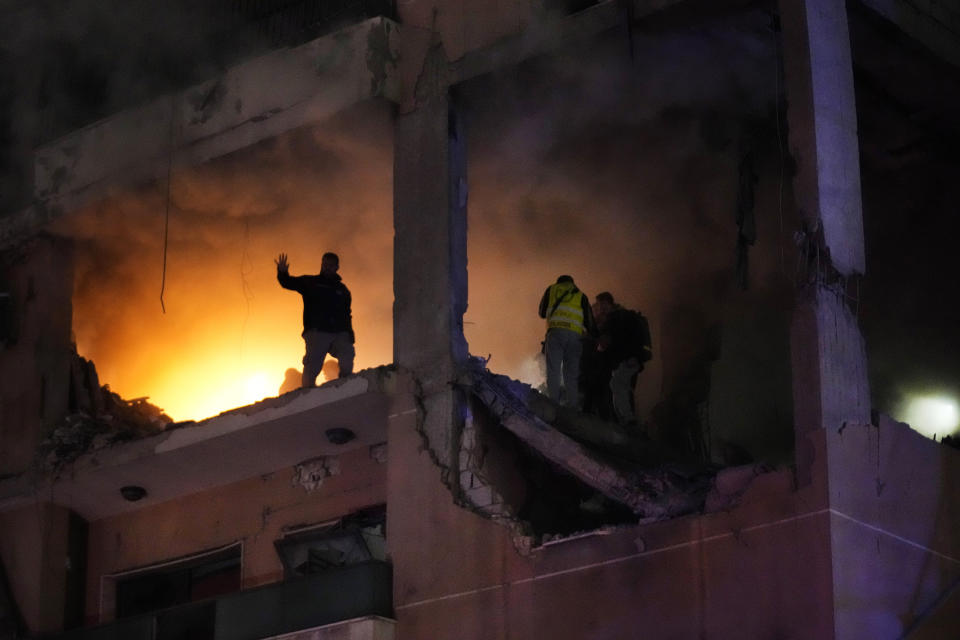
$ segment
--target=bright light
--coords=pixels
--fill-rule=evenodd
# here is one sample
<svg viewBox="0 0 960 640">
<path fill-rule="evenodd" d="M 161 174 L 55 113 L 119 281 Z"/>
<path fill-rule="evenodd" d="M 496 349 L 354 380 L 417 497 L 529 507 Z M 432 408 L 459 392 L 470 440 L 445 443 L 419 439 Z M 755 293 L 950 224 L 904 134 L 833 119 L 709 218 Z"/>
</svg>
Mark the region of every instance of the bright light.
<svg viewBox="0 0 960 640">
<path fill-rule="evenodd" d="M 956 400 L 943 396 L 918 396 L 907 401 L 903 413 L 903 419 L 914 429 L 925 436 L 941 438 L 956 433 L 960 424 L 960 414 Z"/>
<path fill-rule="evenodd" d="M 257 373 L 247 378 L 245 384 L 246 396 L 247 398 L 259 400 L 269 396 L 277 395 L 276 385 L 272 385 L 267 375 L 263 373 Z"/>
</svg>

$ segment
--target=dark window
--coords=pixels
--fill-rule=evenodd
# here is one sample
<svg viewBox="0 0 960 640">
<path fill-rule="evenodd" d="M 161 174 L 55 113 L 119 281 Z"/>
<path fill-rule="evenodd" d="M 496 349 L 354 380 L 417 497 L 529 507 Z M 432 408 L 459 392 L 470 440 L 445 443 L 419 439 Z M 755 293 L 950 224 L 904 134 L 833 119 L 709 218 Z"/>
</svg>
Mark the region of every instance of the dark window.
<svg viewBox="0 0 960 640">
<path fill-rule="evenodd" d="M 86 563 L 88 543 L 88 524 L 82 517 L 71 511 L 69 515 L 68 528 L 67 568 L 65 590 L 64 629 L 70 629 L 82 626 L 84 621 L 86 576 Z"/>
<path fill-rule="evenodd" d="M 145 613 L 172 606 L 196 601 L 238 591 L 240 587 L 240 547 L 237 545 L 227 549 L 140 573 L 129 577 L 118 579 L 116 585 L 116 612 L 118 618 Z"/>
<path fill-rule="evenodd" d="M 12 306 L 12 297 L 10 293 L 4 291 L 0 291 L 0 345 L 7 344 L 11 344 L 14 342 L 13 327 L 14 329 Z"/>
<path fill-rule="evenodd" d="M 274 544 L 284 566 L 285 578 L 315 574 L 333 568 L 355 564 L 370 560 L 386 560 L 385 536 L 386 532 L 385 506 L 378 506 L 348 515 L 333 523 L 292 532 L 287 534 Z"/>
</svg>

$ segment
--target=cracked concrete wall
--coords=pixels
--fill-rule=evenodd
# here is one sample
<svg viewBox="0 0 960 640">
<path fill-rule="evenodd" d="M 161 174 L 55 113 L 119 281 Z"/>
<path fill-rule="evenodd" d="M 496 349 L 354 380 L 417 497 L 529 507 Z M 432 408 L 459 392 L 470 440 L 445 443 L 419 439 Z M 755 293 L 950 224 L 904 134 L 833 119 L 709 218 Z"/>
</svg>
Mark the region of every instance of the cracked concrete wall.
<svg viewBox="0 0 960 640">
<path fill-rule="evenodd" d="M 790 472 L 770 473 L 756 478 L 736 508 L 718 513 L 617 528 L 546 545 L 527 555 L 518 554 L 508 528 L 455 504 L 447 488 L 437 481 L 437 468 L 416 429 L 416 402 L 397 398 L 389 425 L 390 459 L 387 478 L 389 547 L 394 566 L 394 600 L 399 638 L 461 638 L 467 640 L 547 638 L 636 638 L 637 629 L 650 630 L 657 637 L 829 638 L 833 626 L 828 516 L 824 509 L 825 489 L 819 482 L 796 492 Z"/>
<path fill-rule="evenodd" d="M 869 422 L 870 403 L 866 353 L 857 320 L 850 308 L 845 291 L 848 279 L 854 280 L 865 271 L 863 226 L 852 62 L 845 4 L 840 0 L 780 0 L 788 108 L 790 150 L 798 165 L 793 189 L 805 226 L 801 233 L 801 252 L 806 262 L 803 282 L 799 283 L 791 335 L 794 412 L 798 468 L 802 483 L 810 474 L 809 445 L 803 440 L 811 429 L 832 428 L 845 421 Z"/>
<path fill-rule="evenodd" d="M 341 472 L 324 477 L 322 484 L 311 489 L 296 481 L 297 469 L 291 467 L 136 511 L 91 522 L 89 528 L 89 548 L 86 593 L 86 622 L 91 623 L 112 618 L 112 611 L 99 612 L 101 576 L 156 563 L 242 541 L 242 589 L 280 581 L 283 576 L 283 567 L 273 545 L 285 528 L 321 523 L 341 517 L 357 510 L 386 502 L 386 466 L 369 447 L 362 447 L 336 457 Z"/>
<path fill-rule="evenodd" d="M 869 423 L 871 410 L 866 363 L 866 347 L 855 317 L 847 305 L 843 293 L 818 284 L 800 298 L 796 306 L 791 330 L 793 343 L 792 362 L 794 381 L 794 427 L 798 438 L 820 428 L 835 429 L 846 423 Z"/>
<path fill-rule="evenodd" d="M 71 343 L 73 270 L 71 246 L 68 241 L 48 236 L 39 236 L 0 255 L 0 288 L 11 294 L 11 335 L 5 344 L 0 345 L 0 476 L 22 472 L 30 466 L 45 427 L 63 419 L 68 409 L 72 355 Z"/>
<path fill-rule="evenodd" d="M 408 109 L 398 114 L 395 126 L 394 149 L 394 362 L 415 377 L 423 415 L 420 428 L 440 466 L 455 470 L 460 429 L 463 421 L 463 398 L 452 388 L 457 364 L 467 357 L 467 346 L 462 330 L 467 298 L 466 249 L 466 212 L 467 198 L 465 133 L 449 93 L 448 62 L 441 43 L 433 41 L 421 59 L 407 59 L 408 66 L 420 64 Z"/>
<path fill-rule="evenodd" d="M 960 579 L 960 538 L 955 534 L 960 526 L 960 451 L 933 442 L 904 425 L 881 415 L 878 424 L 860 423 L 819 431 L 821 456 L 825 458 L 829 476 L 830 525 L 836 638 L 952 637 L 956 630 L 958 600 L 955 587 Z M 931 615 L 946 604 L 953 607 L 942 619 Z M 946 603 L 941 600 L 952 592 Z"/>
</svg>

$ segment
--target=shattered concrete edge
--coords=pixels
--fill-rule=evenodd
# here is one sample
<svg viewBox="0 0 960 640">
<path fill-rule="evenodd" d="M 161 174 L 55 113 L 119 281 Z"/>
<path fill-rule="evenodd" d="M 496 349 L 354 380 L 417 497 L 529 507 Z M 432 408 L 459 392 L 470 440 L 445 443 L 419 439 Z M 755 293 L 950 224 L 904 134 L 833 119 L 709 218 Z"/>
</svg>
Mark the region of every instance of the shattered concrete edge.
<svg viewBox="0 0 960 640">
<path fill-rule="evenodd" d="M 449 465 L 444 464 L 432 445 L 424 426 L 427 412 L 422 382 L 414 372 L 405 370 L 409 375 L 414 387 L 413 396 L 417 411 L 415 429 L 421 440 L 420 450 L 427 453 L 432 463 L 439 471 L 440 480 L 450 493 L 453 504 L 508 528 L 514 548 L 522 555 L 529 555 L 534 548 L 534 538 L 531 533 L 532 529 L 528 523 L 517 518 L 506 509 L 492 509 L 479 505 L 463 487 L 460 475 L 465 471 L 459 466 L 455 470 Z M 456 434 L 457 449 L 456 462 L 460 462 L 460 454 L 463 450 L 463 436 L 465 429 L 461 428 Z M 476 468 L 467 469 L 475 478 L 479 478 L 484 485 L 490 486 Z M 498 503 L 494 501 L 491 488 L 491 499 L 486 507 L 495 504 L 504 505 L 501 497 Z M 457 381 L 450 381 L 451 388 L 459 388 Z"/>
<path fill-rule="evenodd" d="M 515 390 L 504 387 L 503 376 L 495 376 L 487 370 L 482 360 L 474 359 L 464 366 L 461 373 L 461 384 L 475 395 L 501 420 L 501 424 L 542 455 L 610 499 L 623 504 L 639 516 L 645 518 L 664 519 L 690 513 L 701 512 L 709 489 L 713 486 L 715 473 L 711 474 L 709 469 L 684 475 L 676 472 L 669 465 L 623 474 L 600 460 L 587 449 L 536 416 L 523 399 L 517 396 Z M 510 380 L 511 385 L 522 385 L 517 382 Z"/>
<path fill-rule="evenodd" d="M 89 448 L 65 463 L 49 469 L 34 465 L 20 474 L 0 480 L 0 509 L 16 504 L 21 497 L 29 499 L 50 488 L 60 480 L 72 478 L 89 470 L 97 469 L 105 463 L 99 458 L 107 453 L 119 462 L 128 462 L 175 450 L 234 432 L 289 414 L 311 409 L 368 392 L 391 393 L 396 387 L 397 369 L 392 364 L 360 371 L 348 377 L 332 381 L 315 388 L 295 390 L 277 397 L 265 399 L 253 404 L 233 409 L 203 420 L 171 423 L 164 431 L 141 438 L 108 443 L 102 448 Z"/>
</svg>

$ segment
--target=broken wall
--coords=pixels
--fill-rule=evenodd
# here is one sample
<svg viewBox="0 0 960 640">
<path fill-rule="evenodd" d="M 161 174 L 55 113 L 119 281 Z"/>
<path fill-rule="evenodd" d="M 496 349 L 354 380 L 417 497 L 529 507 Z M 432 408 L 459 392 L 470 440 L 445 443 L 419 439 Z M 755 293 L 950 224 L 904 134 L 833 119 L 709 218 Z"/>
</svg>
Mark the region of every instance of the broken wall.
<svg viewBox="0 0 960 640">
<path fill-rule="evenodd" d="M 0 337 L 0 477 L 21 473 L 30 466 L 45 430 L 63 418 L 68 410 L 71 368 L 73 356 L 71 326 L 73 267 L 72 245 L 68 240 L 47 235 L 41 235 L 0 254 L 0 293 L 10 293 L 8 334 Z"/>
<path fill-rule="evenodd" d="M 649 629 L 659 637 L 768 637 L 831 638 L 832 612 L 829 525 L 823 484 L 794 493 L 790 473 L 765 474 L 756 479 L 738 507 L 728 512 L 611 529 L 548 544 L 525 555 L 518 553 L 510 529 L 455 505 L 416 429 L 416 406 L 411 402 L 395 406 L 388 433 L 391 450 L 387 476 L 388 543 L 394 566 L 394 603 L 400 637 L 458 637 L 466 640 L 540 638 L 635 637 L 638 629 Z"/>
<path fill-rule="evenodd" d="M 637 381 L 642 419 L 648 419 L 654 406 L 695 377 L 707 380 L 695 393 L 716 438 L 749 447 L 754 455 L 786 459 L 792 447 L 789 341 L 789 315 L 796 257 L 791 235 L 799 220 L 791 196 L 784 116 L 777 92 L 777 37 L 767 13 L 756 11 L 687 25 L 637 30 L 631 43 L 620 29 L 459 84 L 469 140 L 470 222 L 469 250 L 471 299 L 464 326 L 473 354 L 491 357 L 489 367 L 535 386 L 543 382 L 543 358 L 538 352 L 545 328 L 535 309 L 545 287 L 567 272 L 590 297 L 609 290 L 622 305 L 643 311 L 651 325 L 654 354 Z M 750 219 L 737 225 L 743 183 L 749 185 Z M 705 358 L 713 330 L 719 331 L 720 350 Z M 747 226 L 753 234 L 753 246 L 739 242 Z M 746 157 L 752 158 L 751 176 L 740 169 Z M 758 435 L 763 445 L 748 446 Z"/>
</svg>

